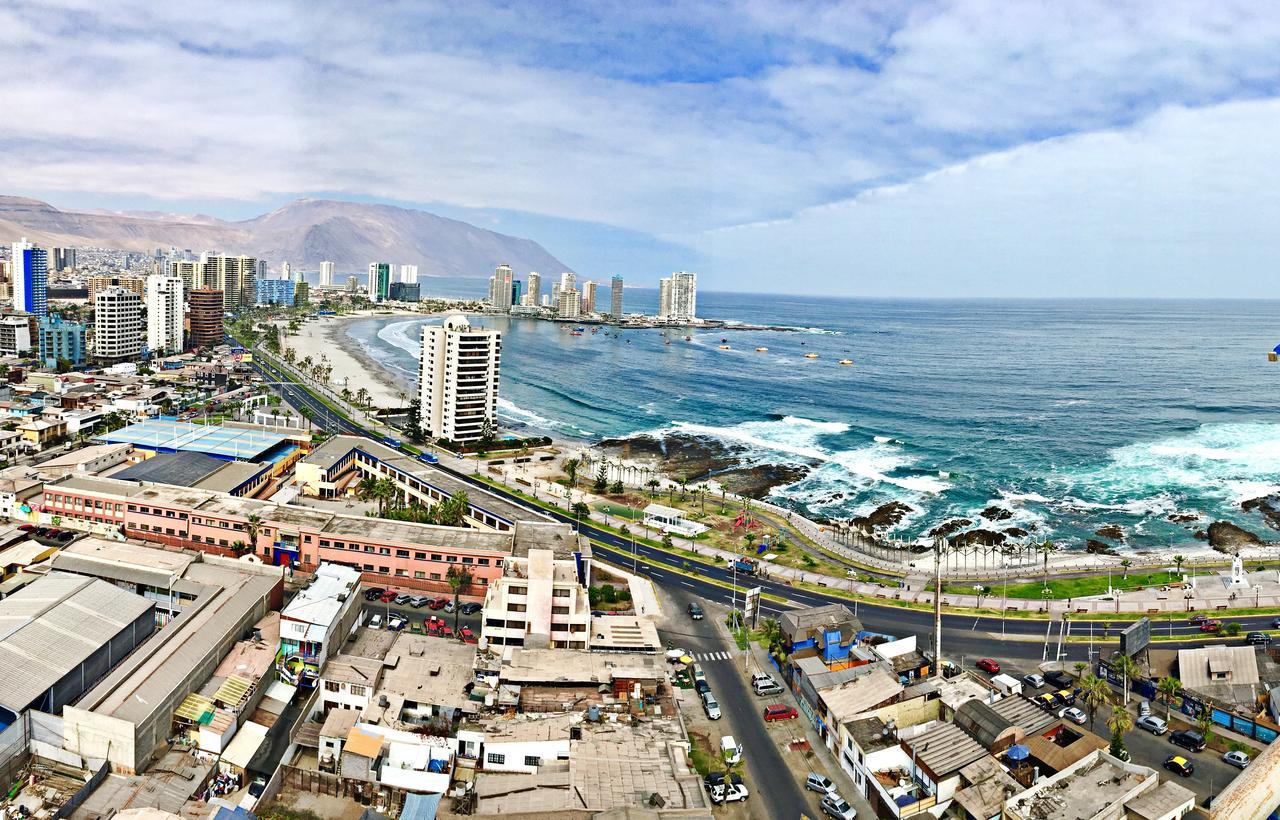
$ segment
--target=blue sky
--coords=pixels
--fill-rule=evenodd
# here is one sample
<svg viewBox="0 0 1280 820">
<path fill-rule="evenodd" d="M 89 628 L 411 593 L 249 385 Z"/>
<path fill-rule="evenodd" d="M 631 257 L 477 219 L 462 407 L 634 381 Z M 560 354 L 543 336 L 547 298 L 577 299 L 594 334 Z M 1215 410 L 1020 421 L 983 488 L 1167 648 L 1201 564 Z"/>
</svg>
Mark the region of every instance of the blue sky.
<svg viewBox="0 0 1280 820">
<path fill-rule="evenodd" d="M 228 218 L 250 217 L 303 195 L 404 203 L 535 239 L 584 275 L 650 282 L 673 269 L 697 269 L 708 288 L 879 296 L 1193 296 L 1266 294 L 1280 254 L 1280 99 L 1280 11 L 1254 2 L 957 2 L 493 3 L 243 3 L 19 2 L 0 8 L 0 85 L 8 110 L 34 113 L 0 120 L 0 192 L 38 196 L 60 206 L 198 211 Z"/>
</svg>

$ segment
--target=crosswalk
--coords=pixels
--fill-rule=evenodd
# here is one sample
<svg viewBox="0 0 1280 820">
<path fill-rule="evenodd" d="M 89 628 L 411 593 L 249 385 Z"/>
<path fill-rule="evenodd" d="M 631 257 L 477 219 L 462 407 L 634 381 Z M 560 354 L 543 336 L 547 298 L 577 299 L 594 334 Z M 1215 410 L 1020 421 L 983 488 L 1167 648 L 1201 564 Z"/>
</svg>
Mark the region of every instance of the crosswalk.
<svg viewBox="0 0 1280 820">
<path fill-rule="evenodd" d="M 725 651 L 714 652 L 694 653 L 691 656 L 697 661 L 705 662 L 712 661 L 729 660 L 731 657 L 730 653 Z"/>
</svg>

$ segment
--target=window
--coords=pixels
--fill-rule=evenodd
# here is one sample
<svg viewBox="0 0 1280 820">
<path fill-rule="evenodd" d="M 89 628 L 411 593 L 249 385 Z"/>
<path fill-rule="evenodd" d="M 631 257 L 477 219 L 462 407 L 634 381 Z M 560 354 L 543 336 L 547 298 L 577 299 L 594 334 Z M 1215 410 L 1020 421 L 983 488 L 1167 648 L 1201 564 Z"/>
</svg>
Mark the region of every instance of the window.
<svg viewBox="0 0 1280 820">
<path fill-rule="evenodd" d="M 416 579 L 425 579 L 426 575 L 425 571 L 416 571 L 415 569 L 413 576 Z"/>
<path fill-rule="evenodd" d="M 366 688 L 364 685 L 352 684 L 349 687 L 350 694 L 354 696 L 364 696 L 366 692 Z"/>
<path fill-rule="evenodd" d="M 462 559 L 462 564 L 473 564 L 473 558 L 465 555 Z"/>
<path fill-rule="evenodd" d="M 496 753 L 488 753 L 486 759 L 489 764 L 503 765 L 505 762 L 505 755 Z"/>
<path fill-rule="evenodd" d="M 451 563 L 455 563 L 458 561 L 458 557 L 454 555 L 450 555 L 446 557 L 446 562 Z"/>
<path fill-rule="evenodd" d="M 536 756 L 527 755 L 524 759 L 524 765 L 527 767 L 536 767 L 540 765 L 540 758 Z"/>
<path fill-rule="evenodd" d="M 515 595 L 527 595 L 527 586 L 511 586 L 509 589 L 509 593 Z"/>
<path fill-rule="evenodd" d="M 396 557 L 399 558 L 406 558 L 406 559 L 410 557 L 410 551 L 406 550 L 398 549 L 396 551 Z"/>
<path fill-rule="evenodd" d="M 362 549 L 367 553 L 374 553 L 375 549 L 373 546 L 367 545 Z M 356 546 L 352 544 L 353 548 Z"/>
<path fill-rule="evenodd" d="M 340 685 L 335 681 L 325 681 L 325 690 L 331 692 L 336 692 L 340 691 Z"/>
<path fill-rule="evenodd" d="M 436 572 L 432 572 L 429 576 L 431 580 L 437 581 L 442 580 L 440 573 Z"/>
<path fill-rule="evenodd" d="M 569 589 L 565 588 L 553 589 L 553 597 L 562 598 L 566 597 L 570 597 L 571 593 Z"/>
<path fill-rule="evenodd" d="M 387 574 L 390 572 L 390 568 L 387 566 L 379 566 L 379 572 L 383 574 Z"/>
<path fill-rule="evenodd" d="M 552 606 L 552 615 L 569 615 L 569 606 Z"/>
<path fill-rule="evenodd" d="M 489 566 L 491 560 L 487 558 L 480 558 L 477 562 L 479 566 Z"/>
<path fill-rule="evenodd" d="M 398 577 L 407 577 L 407 571 L 403 569 L 396 569 L 394 574 Z"/>
<path fill-rule="evenodd" d="M 434 552 L 431 556 L 431 560 L 436 561 L 441 561 L 442 559 L 442 555 L 440 554 L 434 554 Z"/>
<path fill-rule="evenodd" d="M 382 547 L 378 549 L 379 555 L 391 555 L 391 550 L 386 547 Z M 402 557 L 407 557 L 407 553 Z"/>
<path fill-rule="evenodd" d="M 528 610 L 525 604 L 508 604 L 508 612 L 524 612 Z"/>
<path fill-rule="evenodd" d="M 425 552 L 416 552 L 414 556 L 415 560 L 426 560 L 427 556 Z"/>
</svg>

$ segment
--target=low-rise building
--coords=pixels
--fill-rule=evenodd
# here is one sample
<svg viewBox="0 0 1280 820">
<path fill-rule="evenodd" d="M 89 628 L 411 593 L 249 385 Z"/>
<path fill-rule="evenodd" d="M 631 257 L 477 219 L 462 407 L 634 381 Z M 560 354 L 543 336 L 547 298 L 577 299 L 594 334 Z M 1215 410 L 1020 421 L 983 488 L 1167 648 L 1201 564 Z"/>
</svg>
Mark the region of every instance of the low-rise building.
<svg viewBox="0 0 1280 820">
<path fill-rule="evenodd" d="M 591 646 L 591 611 L 587 593 L 589 566 L 585 566 L 581 553 L 575 557 L 558 558 L 553 550 L 533 549 L 523 556 L 513 556 L 506 561 L 503 577 L 494 580 L 489 586 L 485 599 L 482 638 L 492 647 L 510 646 L 536 648 L 549 647 L 584 650 Z"/>
<path fill-rule="evenodd" d="M 39 466 L 40 471 L 47 479 L 55 479 L 75 474 L 88 475 L 97 475 L 129 461 L 133 453 L 132 444 L 107 444 L 81 447 L 43 462 Z"/>
<path fill-rule="evenodd" d="M 59 418 L 40 417 L 27 419 L 20 422 L 14 428 L 21 436 L 31 449 L 41 450 L 52 444 L 62 441 L 67 437 L 67 426 L 65 421 Z"/>
<path fill-rule="evenodd" d="M 682 510 L 654 503 L 650 503 L 643 511 L 643 524 L 663 532 L 674 533 L 689 538 L 693 538 L 707 531 L 708 527 L 685 517 Z"/>
<path fill-rule="evenodd" d="M 281 613 L 281 649 L 278 667 L 281 678 L 304 689 L 314 688 L 320 672 L 331 653 L 336 653 L 356 625 L 360 612 L 361 597 L 359 593 L 360 572 L 351 567 L 323 562 Z"/>
<path fill-rule="evenodd" d="M 1012 820 L 1041 820 L 1045 818 L 1111 818 L 1140 817 L 1144 820 L 1172 820 L 1183 816 L 1194 808 L 1195 794 L 1176 783 L 1161 784 L 1159 774 L 1151 768 L 1121 761 L 1104 751 L 1096 751 L 1054 776 L 1041 779 L 1033 786 L 1007 800 L 1003 808 L 1003 816 Z M 1135 808 L 1133 813 L 1128 812 L 1131 805 Z"/>
</svg>

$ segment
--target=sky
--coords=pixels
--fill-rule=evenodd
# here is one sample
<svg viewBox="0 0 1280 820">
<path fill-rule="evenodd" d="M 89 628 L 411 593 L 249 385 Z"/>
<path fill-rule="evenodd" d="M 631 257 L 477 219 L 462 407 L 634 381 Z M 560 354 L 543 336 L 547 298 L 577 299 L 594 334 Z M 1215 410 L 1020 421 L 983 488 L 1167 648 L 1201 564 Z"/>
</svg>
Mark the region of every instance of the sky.
<svg viewBox="0 0 1280 820">
<path fill-rule="evenodd" d="M 110 0 L 13 0 L 0 7 L 0 100 L 0 193 L 36 196 L 64 208 L 152 209 L 245 219 L 307 195 L 415 206 L 539 241 L 582 275 L 650 283 L 672 270 L 697 270 L 706 289 L 874 296 L 1266 296 L 1280 256 L 1280 9 L 1256 2 L 956 0 L 952 2 L 502 2 L 114 2 Z"/>
</svg>

